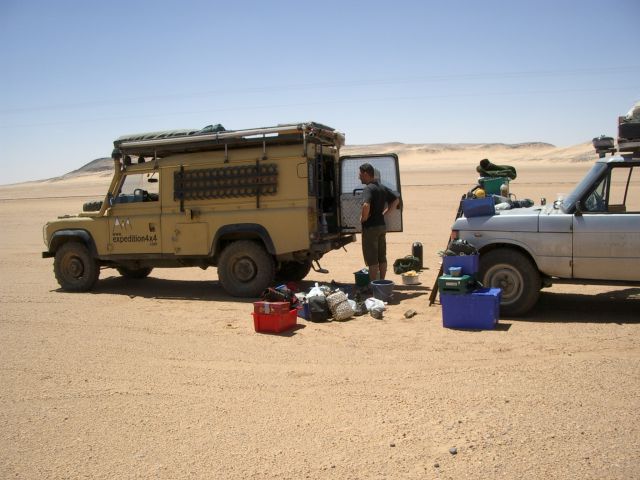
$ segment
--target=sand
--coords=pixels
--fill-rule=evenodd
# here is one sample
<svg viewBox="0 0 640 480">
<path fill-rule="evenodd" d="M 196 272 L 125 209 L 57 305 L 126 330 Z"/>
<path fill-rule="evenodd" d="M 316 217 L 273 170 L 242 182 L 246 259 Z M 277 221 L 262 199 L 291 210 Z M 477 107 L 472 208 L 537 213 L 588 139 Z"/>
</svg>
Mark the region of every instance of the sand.
<svg viewBox="0 0 640 480">
<path fill-rule="evenodd" d="M 0 264 L 2 274 L 0 324 L 0 478 L 217 478 L 221 479 L 378 478 L 529 478 L 622 479 L 640 478 L 640 288 L 557 286 L 543 291 L 539 305 L 524 319 L 501 318 L 496 331 L 469 332 L 443 329 L 440 304 L 428 307 L 428 300 L 460 195 L 476 180 L 475 165 L 483 157 L 518 167 L 518 178 L 510 188 L 520 198 L 550 198 L 568 191 L 591 166 L 585 145 L 562 150 L 550 146 L 469 148 L 457 151 L 399 146 L 404 203 L 404 233 L 388 235 L 390 260 L 409 254 L 413 241 L 423 242 L 426 267 L 419 285 L 396 288 L 398 303 L 389 306 L 382 321 L 368 316 L 320 325 L 300 320 L 298 329 L 282 335 L 262 335 L 253 331 L 251 300 L 230 298 L 219 285 L 215 269 L 156 269 L 146 281 L 124 280 L 113 269 L 103 269 L 95 291 L 77 295 L 60 291 L 52 273 L 52 259 L 42 259 L 42 224 L 60 214 L 77 212 L 84 201 L 100 198 L 110 177 L 97 174 L 0 187 Z M 362 267 L 359 242 L 327 255 L 321 263 L 330 274 L 311 273 L 306 282 L 353 282 L 353 272 Z M 408 320 L 402 314 L 411 308 L 419 313 Z"/>
</svg>

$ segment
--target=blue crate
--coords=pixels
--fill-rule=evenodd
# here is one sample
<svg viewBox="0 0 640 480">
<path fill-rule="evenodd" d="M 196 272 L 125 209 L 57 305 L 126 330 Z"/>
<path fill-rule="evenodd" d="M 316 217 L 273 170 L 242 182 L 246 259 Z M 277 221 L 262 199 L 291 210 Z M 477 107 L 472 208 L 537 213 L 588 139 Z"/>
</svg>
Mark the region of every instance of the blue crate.
<svg viewBox="0 0 640 480">
<path fill-rule="evenodd" d="M 479 330 L 487 330 L 494 329 L 499 317 L 499 309 L 501 293 L 501 289 L 497 288 L 482 288 L 468 294 L 460 295 L 440 294 L 440 301 L 442 308 L 443 326 L 447 328 Z"/>
<path fill-rule="evenodd" d="M 457 256 L 443 256 L 443 272 L 448 275 L 450 267 L 462 267 L 462 275 L 469 275 L 473 277 L 479 272 L 479 255 L 459 255 Z"/>
<path fill-rule="evenodd" d="M 462 201 L 462 207 L 465 217 L 469 218 L 483 216 L 491 216 L 495 214 L 495 203 L 493 197 L 490 197 L 478 199 L 466 199 Z"/>
</svg>

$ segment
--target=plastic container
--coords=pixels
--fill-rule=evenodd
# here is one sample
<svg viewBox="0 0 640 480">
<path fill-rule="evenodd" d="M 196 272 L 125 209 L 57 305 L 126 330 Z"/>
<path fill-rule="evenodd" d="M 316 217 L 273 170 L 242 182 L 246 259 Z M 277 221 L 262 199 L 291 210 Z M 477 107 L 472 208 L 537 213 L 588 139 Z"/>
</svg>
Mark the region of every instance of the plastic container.
<svg viewBox="0 0 640 480">
<path fill-rule="evenodd" d="M 369 273 L 367 269 L 362 269 L 362 270 L 355 272 L 354 271 L 355 280 L 355 284 L 360 287 L 365 287 L 369 285 L 370 279 Z"/>
<path fill-rule="evenodd" d="M 285 313 L 274 313 L 266 314 L 253 312 L 252 314 L 254 319 L 254 327 L 256 332 L 265 333 L 278 333 L 295 327 L 297 323 L 298 309 L 293 309 Z"/>
<path fill-rule="evenodd" d="M 446 328 L 479 330 L 489 330 L 494 329 L 499 317 L 499 309 L 501 293 L 501 289 L 491 289 L 483 288 L 468 294 L 462 295 L 456 295 L 440 294 L 440 301 L 442 308 L 443 326 Z"/>
<path fill-rule="evenodd" d="M 486 195 L 496 194 L 500 194 L 501 186 L 506 183 L 508 187 L 509 178 L 505 177 L 482 177 L 479 181 L 485 191 Z"/>
<path fill-rule="evenodd" d="M 374 280 L 370 284 L 374 298 L 378 299 L 384 302 L 390 301 L 393 296 L 393 289 L 395 285 L 394 281 L 388 280 Z"/>
<path fill-rule="evenodd" d="M 450 276 L 455 277 L 460 277 L 462 274 L 462 267 L 458 266 L 451 266 L 453 267 L 449 267 L 448 271 Z"/>
<path fill-rule="evenodd" d="M 492 196 L 487 198 L 475 199 L 466 199 L 462 201 L 462 207 L 465 217 L 470 218 L 484 216 L 490 216 L 495 214 L 494 200 Z"/>
<path fill-rule="evenodd" d="M 402 281 L 403 285 L 415 285 L 420 283 L 420 276 L 416 274 L 417 275 L 407 275 L 407 273 L 403 273 L 402 276 Z"/>
<path fill-rule="evenodd" d="M 461 295 L 469 293 L 474 289 L 475 285 L 474 278 L 468 275 L 463 275 L 459 277 L 455 277 L 448 275 L 443 275 L 437 278 L 438 290 L 443 294 L 452 294 Z"/>
<path fill-rule="evenodd" d="M 310 314 L 309 305 L 306 301 L 304 303 L 297 307 L 297 316 L 305 320 L 309 320 L 310 318 Z"/>
<path fill-rule="evenodd" d="M 443 256 L 443 271 L 448 273 L 451 267 L 461 267 L 461 274 L 473 276 L 477 275 L 479 268 L 479 255 L 460 255 L 456 256 Z"/>
<path fill-rule="evenodd" d="M 277 302 L 259 301 L 254 303 L 254 313 L 266 314 L 275 313 L 285 314 L 290 311 L 290 302 Z"/>
</svg>

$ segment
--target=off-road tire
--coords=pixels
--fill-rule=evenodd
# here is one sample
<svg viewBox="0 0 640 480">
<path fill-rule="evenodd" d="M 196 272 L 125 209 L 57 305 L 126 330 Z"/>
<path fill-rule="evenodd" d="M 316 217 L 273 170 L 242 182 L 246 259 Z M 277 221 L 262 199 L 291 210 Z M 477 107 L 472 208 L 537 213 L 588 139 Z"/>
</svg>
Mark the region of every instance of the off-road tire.
<svg viewBox="0 0 640 480">
<path fill-rule="evenodd" d="M 83 205 L 83 211 L 86 212 L 93 212 L 100 211 L 100 210 L 102 206 L 102 201 L 88 201 L 90 202 L 85 202 Z"/>
<path fill-rule="evenodd" d="M 229 294 L 239 297 L 257 297 L 268 287 L 273 283 L 275 276 L 275 263 L 273 258 L 262 245 L 252 241 L 243 240 L 233 242 L 223 249 L 218 264 L 218 277 L 223 287 Z"/>
<path fill-rule="evenodd" d="M 143 279 L 149 276 L 153 269 L 152 267 L 148 267 L 136 268 L 134 269 L 122 266 L 119 266 L 115 268 L 123 277 L 131 279 Z"/>
<path fill-rule="evenodd" d="M 99 266 L 97 262 L 91 255 L 88 249 L 82 242 L 71 241 L 63 244 L 56 252 L 54 262 L 54 271 L 56 279 L 63 290 L 74 292 L 82 292 L 91 290 L 95 284 L 99 276 Z"/>
<path fill-rule="evenodd" d="M 311 261 L 300 262 L 296 261 L 286 261 L 281 263 L 276 275 L 276 279 L 283 281 L 292 281 L 297 282 L 303 280 L 309 273 L 312 267 Z"/>
<path fill-rule="evenodd" d="M 486 288 L 502 288 L 500 308 L 500 313 L 510 316 L 521 316 L 528 312 L 537 302 L 542 285 L 540 273 L 528 257 L 521 253 L 512 249 L 500 248 L 481 255 L 479 272 L 480 280 Z"/>
</svg>

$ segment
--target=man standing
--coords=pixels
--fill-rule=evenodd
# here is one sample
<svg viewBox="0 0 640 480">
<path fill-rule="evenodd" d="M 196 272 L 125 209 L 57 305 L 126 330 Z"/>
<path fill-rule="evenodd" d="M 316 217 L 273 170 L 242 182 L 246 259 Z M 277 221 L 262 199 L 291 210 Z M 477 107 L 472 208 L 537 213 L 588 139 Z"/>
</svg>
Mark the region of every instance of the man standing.
<svg viewBox="0 0 640 480">
<path fill-rule="evenodd" d="M 375 181 L 374 167 L 366 162 L 359 167 L 359 178 L 365 186 L 363 193 L 363 202 L 360 220 L 362 225 L 362 245 L 364 260 L 369 269 L 369 275 L 371 280 L 385 279 L 387 267 L 386 250 L 386 228 L 384 216 L 387 212 L 397 208 L 399 201 L 399 197 L 389 189 Z"/>
</svg>

